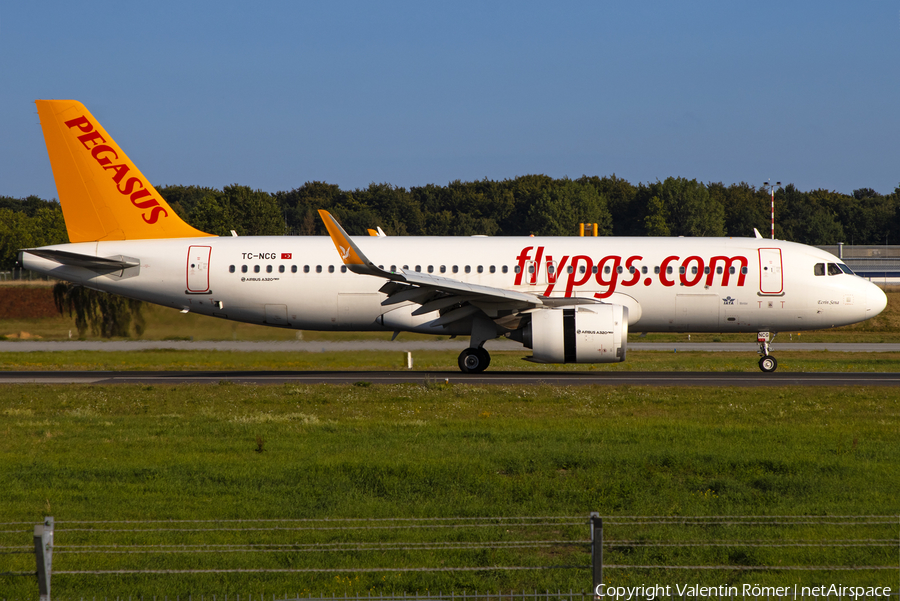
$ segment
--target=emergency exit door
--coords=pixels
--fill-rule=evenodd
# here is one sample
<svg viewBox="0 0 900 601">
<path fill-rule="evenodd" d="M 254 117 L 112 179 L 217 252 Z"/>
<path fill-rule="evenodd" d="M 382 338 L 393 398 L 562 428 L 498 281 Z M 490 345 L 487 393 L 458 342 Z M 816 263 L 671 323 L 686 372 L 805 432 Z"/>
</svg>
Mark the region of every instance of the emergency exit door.
<svg viewBox="0 0 900 601">
<path fill-rule="evenodd" d="M 209 291 L 209 267 L 211 251 L 211 246 L 189 246 L 186 269 L 187 275 L 187 292 L 192 293 L 205 293 Z"/>
</svg>

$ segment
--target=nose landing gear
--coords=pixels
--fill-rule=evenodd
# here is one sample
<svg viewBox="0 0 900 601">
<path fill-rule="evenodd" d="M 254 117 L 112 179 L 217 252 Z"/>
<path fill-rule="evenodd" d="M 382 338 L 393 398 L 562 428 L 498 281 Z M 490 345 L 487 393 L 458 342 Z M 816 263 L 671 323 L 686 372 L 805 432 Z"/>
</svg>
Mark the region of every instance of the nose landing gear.
<svg viewBox="0 0 900 601">
<path fill-rule="evenodd" d="M 759 345 L 759 349 L 758 353 L 762 356 L 758 364 L 762 372 L 769 373 L 774 372 L 777 368 L 777 360 L 769 354 L 769 345 L 771 341 L 773 341 L 777 333 L 763 332 L 758 332 L 757 341 Z"/>
</svg>

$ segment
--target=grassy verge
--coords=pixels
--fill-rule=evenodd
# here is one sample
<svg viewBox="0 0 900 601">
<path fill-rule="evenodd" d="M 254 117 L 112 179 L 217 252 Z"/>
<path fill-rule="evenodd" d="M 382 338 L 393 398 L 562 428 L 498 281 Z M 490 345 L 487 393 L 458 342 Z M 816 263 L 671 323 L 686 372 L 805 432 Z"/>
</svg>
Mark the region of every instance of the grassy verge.
<svg viewBox="0 0 900 601">
<path fill-rule="evenodd" d="M 410 529 L 390 534 L 363 529 L 373 518 L 474 516 L 647 515 L 896 515 L 900 468 L 900 447 L 895 443 L 900 404 L 896 390 L 875 388 L 793 388 L 764 392 L 747 389 L 544 387 L 436 385 L 356 386 L 206 386 L 10 386 L 0 390 L 0 522 L 36 521 L 49 514 L 61 522 L 56 544 L 225 544 L 371 541 L 504 540 L 511 538 L 587 538 L 586 526 L 545 530 L 497 526 L 480 530 Z M 55 569 L 254 567 L 348 567 L 340 574 L 58 576 L 53 584 L 55 598 L 85 594 L 141 595 L 331 593 L 532 588 L 587 588 L 590 576 L 585 570 L 452 573 L 363 573 L 353 568 L 387 566 L 587 565 L 585 549 L 565 546 L 549 553 L 501 550 L 314 553 L 300 552 L 125 556 L 62 552 L 54 557 Z M 819 549 L 781 547 L 728 549 L 683 546 L 673 550 L 621 546 L 607 555 L 610 562 L 751 565 L 895 565 L 896 545 L 887 548 Z M 351 531 L 281 531 L 151 532 L 106 538 L 100 533 L 65 532 L 74 520 L 277 519 L 344 518 Z M 607 528 L 607 538 L 774 539 L 897 538 L 897 527 L 846 531 L 828 524 L 756 529 L 744 526 L 709 526 L 663 532 L 660 527 Z M 730 572 L 629 570 L 608 572 L 610 583 L 881 583 L 887 576 L 870 572 Z M 32 594 L 34 583 L 0 576 L 0 587 L 9 597 Z M 23 536 L 1 535 L 3 545 L 31 542 L 27 526 Z M 8 564 L 10 569 L 34 569 L 25 554 Z"/>
<path fill-rule="evenodd" d="M 171 350 L 155 350 L 120 352 L 87 351 L 11 352 L 0 353 L 0 369 L 5 371 L 126 370 L 186 370 L 287 370 L 291 371 L 332 370 L 366 371 L 375 370 L 406 370 L 406 352 L 363 351 L 310 353 Z M 758 372 L 757 355 L 753 353 L 631 351 L 626 362 L 610 364 L 545 365 L 522 361 L 530 352 L 492 352 L 491 371 L 682 371 Z M 776 349 L 780 372 L 900 372 L 900 353 L 854 353 L 819 351 L 781 351 Z M 414 369 L 420 371 L 457 371 L 457 351 L 420 351 L 413 353 Z"/>
</svg>

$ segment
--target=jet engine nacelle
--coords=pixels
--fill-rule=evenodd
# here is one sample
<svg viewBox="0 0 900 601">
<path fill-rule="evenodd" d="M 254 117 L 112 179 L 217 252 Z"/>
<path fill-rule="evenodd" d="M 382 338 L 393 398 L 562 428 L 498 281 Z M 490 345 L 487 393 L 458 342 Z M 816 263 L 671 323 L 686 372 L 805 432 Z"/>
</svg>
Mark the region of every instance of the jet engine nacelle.
<svg viewBox="0 0 900 601">
<path fill-rule="evenodd" d="M 567 308 L 540 309 L 531 313 L 531 321 L 523 330 L 523 344 L 534 351 L 531 361 L 542 363 L 599 363 L 625 361 L 628 331 L 628 309 L 620 305 L 598 304 L 587 306 L 583 305 Z"/>
</svg>

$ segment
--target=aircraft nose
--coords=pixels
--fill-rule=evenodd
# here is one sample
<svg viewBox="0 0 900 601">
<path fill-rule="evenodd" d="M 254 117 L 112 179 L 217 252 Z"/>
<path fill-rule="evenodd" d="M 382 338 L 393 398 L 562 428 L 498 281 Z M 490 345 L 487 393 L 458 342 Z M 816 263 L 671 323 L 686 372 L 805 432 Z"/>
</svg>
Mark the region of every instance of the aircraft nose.
<svg viewBox="0 0 900 601">
<path fill-rule="evenodd" d="M 887 297 L 881 288 L 869 282 L 869 285 L 866 296 L 866 319 L 874 317 L 881 313 L 885 308 L 887 304 Z"/>
</svg>

